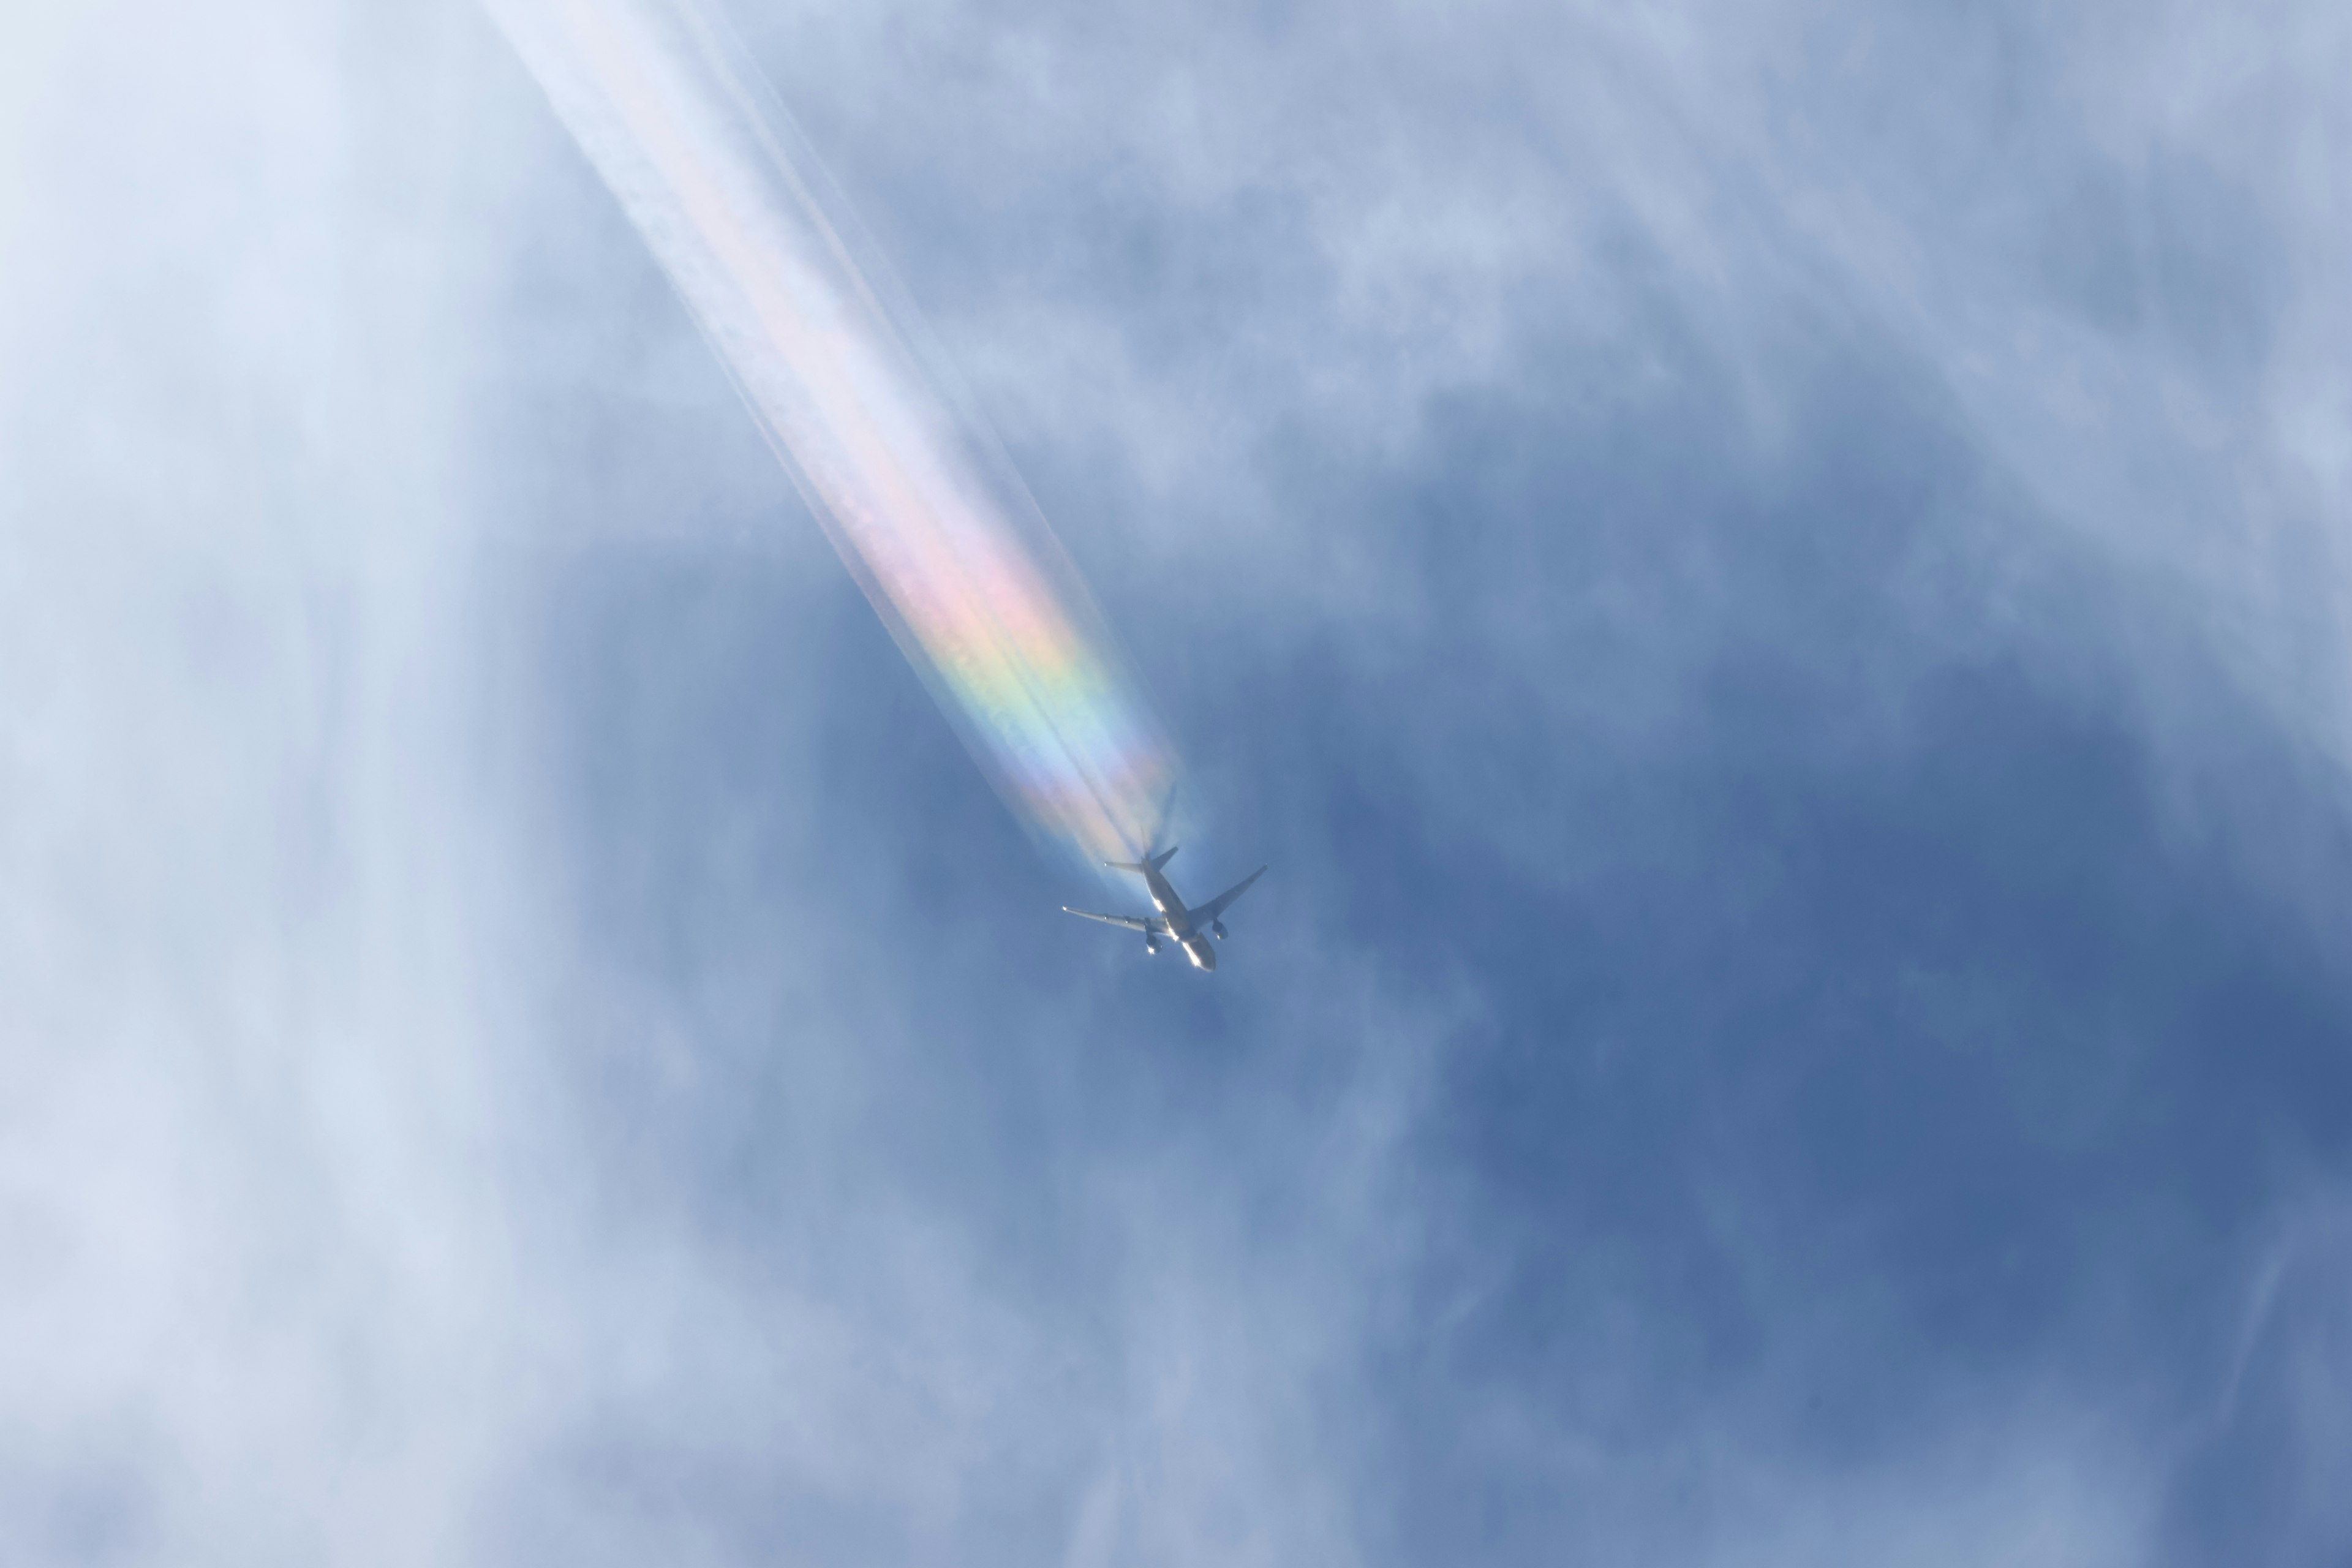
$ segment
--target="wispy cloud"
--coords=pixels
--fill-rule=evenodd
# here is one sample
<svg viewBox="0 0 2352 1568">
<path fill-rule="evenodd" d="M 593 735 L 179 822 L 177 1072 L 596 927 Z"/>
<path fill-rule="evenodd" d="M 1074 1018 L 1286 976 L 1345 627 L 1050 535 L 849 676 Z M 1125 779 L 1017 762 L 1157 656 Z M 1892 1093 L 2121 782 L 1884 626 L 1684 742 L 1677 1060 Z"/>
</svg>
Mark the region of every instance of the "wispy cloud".
<svg viewBox="0 0 2352 1568">
<path fill-rule="evenodd" d="M 796 506 L 685 311 L 487 19 L 465 5 L 318 11 L 257 1 L 196 18 L 149 5 L 47 25 L 0 65 L 0 1556 L 36 1562 L 1015 1561 L 2297 1562 L 2342 1548 L 2335 1207 L 2344 1165 L 2340 588 L 2342 22 L 2331 12 L 1449 8 L 736 8 L 735 18 L 905 274 L 1164 696 L 1221 833 L 1176 865 L 1216 886 L 1226 845 L 1275 863 L 1211 988 L 1086 940 Z"/>
</svg>

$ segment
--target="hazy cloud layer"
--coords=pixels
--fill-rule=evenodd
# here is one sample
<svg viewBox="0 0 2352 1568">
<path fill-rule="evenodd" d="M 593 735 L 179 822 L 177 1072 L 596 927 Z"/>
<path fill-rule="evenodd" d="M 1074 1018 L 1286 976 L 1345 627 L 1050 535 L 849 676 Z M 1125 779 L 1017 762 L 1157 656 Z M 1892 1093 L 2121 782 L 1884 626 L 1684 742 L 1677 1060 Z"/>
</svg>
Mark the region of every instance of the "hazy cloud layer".
<svg viewBox="0 0 2352 1568">
<path fill-rule="evenodd" d="M 2352 28 L 2335 7 L 1853 7 L 740 5 L 730 12 L 941 331 L 1182 734 L 1213 830 L 1172 866 L 1188 891 L 1271 859 L 1212 981 L 1077 922 L 823 543 L 649 261 L 484 19 L 468 9 L 249 3 L 194 18 L 143 3 L 25 26 L 0 71 L 0 1559 L 37 1563 L 2336 1563 L 2352 1547 L 2347 1122 L 2346 562 Z"/>
</svg>

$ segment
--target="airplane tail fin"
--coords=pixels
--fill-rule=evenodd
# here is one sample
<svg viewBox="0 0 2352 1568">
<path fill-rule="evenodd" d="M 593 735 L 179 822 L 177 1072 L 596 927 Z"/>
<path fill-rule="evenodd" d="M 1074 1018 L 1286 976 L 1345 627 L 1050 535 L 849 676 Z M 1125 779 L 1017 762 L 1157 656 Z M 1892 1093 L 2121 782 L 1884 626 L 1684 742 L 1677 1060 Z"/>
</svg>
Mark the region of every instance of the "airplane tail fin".
<svg viewBox="0 0 2352 1568">
<path fill-rule="evenodd" d="M 1102 862 L 1106 868 L 1140 873 L 1160 870 L 1176 854 L 1179 847 L 1172 847 L 1168 850 L 1147 858 L 1144 861 L 1137 863 L 1108 861 Z"/>
</svg>

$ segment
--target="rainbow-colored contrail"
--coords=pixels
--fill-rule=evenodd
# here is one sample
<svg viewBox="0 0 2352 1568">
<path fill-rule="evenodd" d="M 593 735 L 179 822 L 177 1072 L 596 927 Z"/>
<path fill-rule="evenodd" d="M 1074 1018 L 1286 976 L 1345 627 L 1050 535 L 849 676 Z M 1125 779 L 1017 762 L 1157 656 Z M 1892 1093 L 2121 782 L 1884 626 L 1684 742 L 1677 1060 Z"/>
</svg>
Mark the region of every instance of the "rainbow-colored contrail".
<svg viewBox="0 0 2352 1568">
<path fill-rule="evenodd" d="M 1156 837 L 1177 772 L 1176 758 L 1075 572 L 1007 458 L 975 415 L 958 412 L 915 312 L 899 299 L 840 196 L 740 45 L 690 0 L 488 0 L 489 7 L 646 242 L 738 384 L 811 510 L 1000 793 L 1038 832 L 1087 860 L 1124 859 Z"/>
</svg>

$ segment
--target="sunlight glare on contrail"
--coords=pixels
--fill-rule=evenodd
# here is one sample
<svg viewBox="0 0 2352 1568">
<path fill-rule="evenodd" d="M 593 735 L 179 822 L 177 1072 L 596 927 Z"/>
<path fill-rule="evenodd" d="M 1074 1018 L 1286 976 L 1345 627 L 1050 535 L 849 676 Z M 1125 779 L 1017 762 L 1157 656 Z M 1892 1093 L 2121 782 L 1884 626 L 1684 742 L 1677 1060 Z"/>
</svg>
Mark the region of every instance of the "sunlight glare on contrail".
<svg viewBox="0 0 2352 1568">
<path fill-rule="evenodd" d="M 1002 795 L 1038 832 L 1088 861 L 1127 858 L 1154 838 L 1177 773 L 1176 757 L 1078 577 L 1008 459 L 974 412 L 959 409 L 919 318 L 901 299 L 842 199 L 739 42 L 691 0 L 488 0 L 495 16 L 684 300 L 844 560 Z"/>
</svg>

